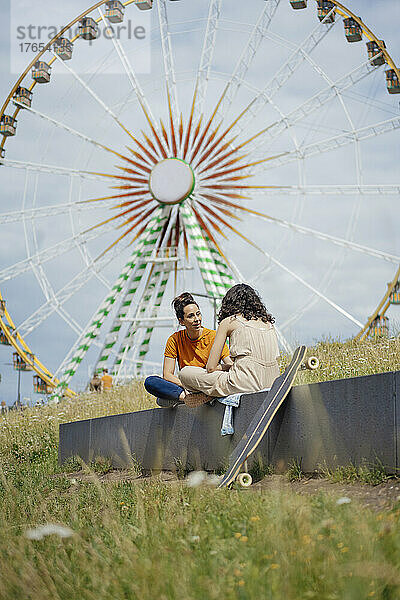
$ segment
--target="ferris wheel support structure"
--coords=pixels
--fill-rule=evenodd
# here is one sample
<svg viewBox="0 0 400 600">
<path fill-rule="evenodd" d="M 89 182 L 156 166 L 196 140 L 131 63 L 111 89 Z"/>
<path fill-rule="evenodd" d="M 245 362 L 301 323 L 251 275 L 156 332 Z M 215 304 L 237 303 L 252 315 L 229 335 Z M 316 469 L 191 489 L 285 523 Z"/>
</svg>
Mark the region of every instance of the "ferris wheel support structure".
<svg viewBox="0 0 400 600">
<path fill-rule="evenodd" d="M 375 193 L 387 196 L 398 194 L 400 187 L 394 184 L 371 185 L 363 183 L 359 145 L 362 141 L 400 129 L 400 119 L 396 116 L 363 127 L 355 126 L 342 95 L 376 70 L 383 60 L 391 69 L 392 87 L 388 92 L 396 94 L 400 73 L 384 45 L 361 19 L 336 0 L 319 17 L 320 22 L 303 41 L 291 49 L 289 57 L 263 88 L 257 89 L 245 80 L 277 12 L 279 0 L 265 2 L 210 118 L 203 124 L 205 102 L 215 56 L 217 34 L 223 22 L 222 0 L 210 0 L 199 65 L 194 80 L 194 94 L 188 123 L 184 124 L 178 96 L 178 81 L 172 45 L 173 32 L 166 0 L 158 0 L 157 8 L 161 50 L 167 89 L 170 130 L 156 120 L 129 57 L 102 8 L 111 4 L 104 0 L 96 3 L 59 31 L 37 55 L 17 80 L 0 111 L 1 121 L 12 100 L 16 108 L 7 118 L 15 121 L 21 110 L 63 132 L 124 161 L 119 175 L 4 158 L 5 144 L 9 133 L 3 135 L 0 145 L 0 165 L 25 171 L 25 185 L 21 211 L 9 211 L 0 215 L 0 224 L 22 222 L 27 258 L 0 271 L 0 284 L 30 272 L 34 274 L 45 299 L 40 307 L 16 327 L 0 294 L 0 332 L 27 367 L 35 371 L 45 384 L 62 394 L 73 395 L 68 385 L 92 344 L 101 347 L 96 370 L 112 360 L 117 380 L 141 371 L 172 272 L 176 279 L 179 241 L 194 255 L 207 295 L 219 300 L 238 279 L 238 270 L 226 256 L 215 236 L 227 228 L 262 252 L 269 266 L 274 265 L 362 329 L 355 339 L 362 339 L 375 330 L 377 319 L 383 318 L 391 303 L 398 304 L 400 268 L 373 314 L 365 324 L 284 263 L 249 240 L 226 221 L 239 210 L 299 234 L 310 236 L 358 253 L 398 264 L 399 256 L 355 242 L 353 238 L 362 195 Z M 100 16 L 93 21 L 104 24 L 136 98 L 152 132 L 141 143 L 120 117 L 100 96 L 54 49 L 54 44 L 76 24 L 96 11 Z M 16 94 L 31 68 L 46 54 L 50 54 L 49 67 L 58 61 L 135 145 L 127 156 L 53 117 L 16 99 Z M 260 213 L 237 204 L 251 189 L 251 195 L 305 194 L 358 196 L 344 237 L 334 236 L 290 220 Z M 114 220 L 141 207 L 145 207 L 129 230 L 141 227 L 132 256 L 86 327 L 82 327 L 65 309 L 65 305 L 93 276 L 107 288 L 108 282 L 103 270 L 122 249 L 115 245 L 124 238 L 125 233 L 94 260 L 88 250 L 88 244 L 115 230 Z M 364 62 L 333 82 L 310 55 L 337 23 L 336 15 L 352 20 L 359 29 L 358 33 L 376 44 L 377 51 Z M 57 371 L 58 379 L 38 360 L 24 340 L 53 313 L 57 313 L 79 337 Z M 307 185 L 302 165 L 305 159 L 350 145 L 355 149 L 356 183 L 352 185 Z M 173 156 L 191 163 L 195 182 L 191 193 L 172 208 L 148 191 L 147 177 L 157 165 Z M 336 98 L 340 101 L 350 129 L 306 145 L 297 140 L 293 127 Z M 326 87 L 285 115 L 273 99 L 304 62 L 308 62 L 319 76 L 326 80 Z M 75 249 L 79 251 L 85 267 L 56 292 L 43 265 Z M 39 174 L 69 176 L 69 201 L 58 205 L 36 206 Z M 40 219 L 63 214 L 70 215 L 72 236 L 41 251 L 36 226 Z M 126 205 L 125 196 L 131 196 L 133 208 L 83 231 L 76 228 L 71 210 L 86 211 L 95 206 L 115 208 L 114 198 Z M 289 164 L 298 161 L 299 186 L 246 186 L 246 178 Z M 132 189 L 129 193 L 79 202 L 73 202 L 73 182 L 111 180 L 118 189 Z M 235 142 L 268 104 L 278 112 L 279 118 L 246 141 Z M 224 129 L 222 126 L 242 86 L 253 92 L 253 99 Z M 289 132 L 295 149 L 265 157 L 266 150 L 285 131 Z M 118 3 L 124 10 L 134 3 L 141 9 L 153 7 L 152 0 L 131 0 Z M 103 343 L 98 338 L 100 330 L 112 311 L 115 315 Z M 33 177 L 33 208 L 27 205 L 28 180 Z M 37 83 L 35 79 L 27 89 L 31 95 Z M 249 151 L 253 155 L 247 164 L 242 164 Z M 75 43 L 81 37 L 78 33 L 70 42 Z M 246 155 L 237 156 L 242 147 Z M 132 223 L 130 216 L 122 225 Z"/>
</svg>

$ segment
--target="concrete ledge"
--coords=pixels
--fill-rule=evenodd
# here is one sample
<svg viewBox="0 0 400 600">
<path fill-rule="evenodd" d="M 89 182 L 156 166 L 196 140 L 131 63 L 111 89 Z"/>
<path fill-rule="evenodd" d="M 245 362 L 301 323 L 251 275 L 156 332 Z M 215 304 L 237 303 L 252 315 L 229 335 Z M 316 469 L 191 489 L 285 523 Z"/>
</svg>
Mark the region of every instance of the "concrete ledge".
<svg viewBox="0 0 400 600">
<path fill-rule="evenodd" d="M 175 470 L 179 464 L 194 469 L 202 468 L 212 470 L 225 466 L 230 454 L 246 430 L 253 416 L 265 397 L 265 393 L 248 394 L 234 414 L 235 433 L 231 436 L 220 436 L 220 430 L 225 407 L 218 402 L 193 409 L 181 405 L 174 409 L 154 409 L 64 424 L 60 425 L 59 459 L 62 464 L 68 457 L 79 455 L 84 461 L 89 462 L 98 456 L 111 458 L 114 466 L 121 467 L 131 464 L 131 456 L 145 469 L 156 469 Z M 260 445 L 261 454 L 267 454 L 267 438 Z"/>
<path fill-rule="evenodd" d="M 399 468 L 399 433 L 400 385 L 400 372 L 331 381 L 307 386 L 297 386 L 292 389 L 288 403 L 282 407 L 279 417 L 280 422 L 279 430 L 276 434 L 276 442 L 271 450 L 270 461 L 277 465 L 287 465 L 288 461 L 294 457 L 302 460 L 302 467 L 305 472 L 311 472 L 324 463 L 331 468 L 340 465 L 347 465 L 351 462 L 358 465 L 365 461 L 372 463 L 380 461 L 391 474 Z"/>
<path fill-rule="evenodd" d="M 270 429 L 255 453 L 253 460 L 261 458 L 265 464 L 273 464 L 283 470 L 292 458 L 301 459 L 303 471 L 311 472 L 323 463 L 332 468 L 338 465 L 381 461 L 389 472 L 396 472 L 400 465 L 400 372 L 382 374 L 294 387 L 272 423 Z M 234 410 L 235 435 L 222 437 L 219 432 L 225 407 L 217 402 L 194 409 L 179 405 L 176 409 L 155 409 L 100 418 L 60 425 L 59 461 L 62 463 L 71 456 L 78 455 L 87 463 L 99 456 L 110 458 L 115 467 L 130 466 L 132 457 L 145 469 L 158 469 L 173 470 L 180 466 L 190 469 L 214 470 L 226 466 L 230 454 L 246 430 L 266 393 L 243 395 L 240 407 Z"/>
</svg>

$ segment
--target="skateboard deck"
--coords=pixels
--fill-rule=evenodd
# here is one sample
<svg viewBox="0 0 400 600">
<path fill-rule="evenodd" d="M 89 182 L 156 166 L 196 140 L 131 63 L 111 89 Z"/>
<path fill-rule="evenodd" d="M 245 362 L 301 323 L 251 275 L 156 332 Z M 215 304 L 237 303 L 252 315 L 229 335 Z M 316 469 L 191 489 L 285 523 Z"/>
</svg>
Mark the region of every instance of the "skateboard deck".
<svg viewBox="0 0 400 600">
<path fill-rule="evenodd" d="M 292 360 L 290 364 L 283 374 L 276 378 L 266 398 L 258 410 L 251 423 L 240 441 L 230 456 L 229 467 L 223 478 L 217 487 L 221 488 L 230 485 L 238 475 L 243 464 L 254 451 L 263 438 L 269 427 L 276 413 L 288 394 L 292 386 L 297 373 L 303 362 L 306 354 L 307 346 L 300 346 L 295 351 Z"/>
</svg>

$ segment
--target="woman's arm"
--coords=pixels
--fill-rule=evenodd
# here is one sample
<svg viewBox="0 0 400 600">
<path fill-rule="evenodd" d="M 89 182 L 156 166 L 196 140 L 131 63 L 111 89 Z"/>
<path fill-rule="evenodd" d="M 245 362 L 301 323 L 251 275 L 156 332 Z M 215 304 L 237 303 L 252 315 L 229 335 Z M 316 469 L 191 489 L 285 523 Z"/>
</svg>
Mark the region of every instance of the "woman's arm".
<svg viewBox="0 0 400 600">
<path fill-rule="evenodd" d="M 164 357 L 163 370 L 163 378 L 166 380 L 176 384 L 182 387 L 182 385 L 178 377 L 174 374 L 175 368 L 176 359 L 167 357 Z"/>
<path fill-rule="evenodd" d="M 218 367 L 220 361 L 223 348 L 227 338 L 230 333 L 230 319 L 226 318 L 219 324 L 214 341 L 213 345 L 210 352 L 206 366 L 206 370 L 210 373 L 215 371 Z"/>
</svg>

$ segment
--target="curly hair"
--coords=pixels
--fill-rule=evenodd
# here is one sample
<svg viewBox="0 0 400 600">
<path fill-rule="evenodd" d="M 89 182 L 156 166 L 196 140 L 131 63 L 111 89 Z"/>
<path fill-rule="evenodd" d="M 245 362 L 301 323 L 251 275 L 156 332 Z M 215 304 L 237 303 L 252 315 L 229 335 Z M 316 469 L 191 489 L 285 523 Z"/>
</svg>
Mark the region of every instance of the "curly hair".
<svg viewBox="0 0 400 600">
<path fill-rule="evenodd" d="M 172 301 L 172 305 L 175 311 L 176 315 L 179 320 L 184 318 L 184 308 L 191 304 L 195 304 L 198 308 L 198 304 L 193 297 L 189 292 L 184 292 L 178 296 Z"/>
<path fill-rule="evenodd" d="M 239 314 L 243 316 L 246 320 L 255 320 L 259 319 L 265 322 L 274 323 L 276 318 L 269 314 L 258 293 L 250 286 L 246 284 L 238 284 L 229 289 L 222 301 L 221 307 L 218 316 L 218 324 L 227 317 Z"/>
</svg>

